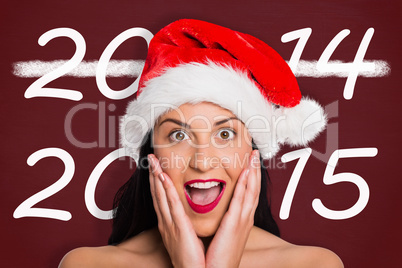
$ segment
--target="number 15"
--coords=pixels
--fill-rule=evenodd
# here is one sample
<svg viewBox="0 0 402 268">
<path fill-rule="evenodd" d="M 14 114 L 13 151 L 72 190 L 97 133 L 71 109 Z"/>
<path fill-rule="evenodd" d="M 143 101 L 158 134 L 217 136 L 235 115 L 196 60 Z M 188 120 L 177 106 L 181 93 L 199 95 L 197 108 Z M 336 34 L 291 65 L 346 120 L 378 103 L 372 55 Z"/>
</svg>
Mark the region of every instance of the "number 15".
<svg viewBox="0 0 402 268">
<path fill-rule="evenodd" d="M 340 149 L 333 152 L 327 164 L 323 179 L 324 184 L 329 185 L 341 182 L 349 182 L 355 184 L 359 190 L 359 198 L 353 206 L 345 210 L 331 210 L 324 206 L 321 200 L 317 198 L 313 200 L 312 205 L 313 209 L 320 215 L 325 218 L 335 220 L 347 219 L 355 216 L 361 212 L 366 206 L 368 202 L 370 193 L 368 185 L 362 177 L 354 173 L 347 172 L 334 174 L 334 170 L 337 163 L 340 158 L 365 157 L 372 157 L 376 156 L 378 152 L 378 148 L 354 148 L 352 149 Z M 289 218 L 290 209 L 297 186 L 304 168 L 312 152 L 311 147 L 290 152 L 282 156 L 281 161 L 284 163 L 299 159 L 289 181 L 289 183 L 284 195 L 279 215 L 282 220 Z"/>
</svg>

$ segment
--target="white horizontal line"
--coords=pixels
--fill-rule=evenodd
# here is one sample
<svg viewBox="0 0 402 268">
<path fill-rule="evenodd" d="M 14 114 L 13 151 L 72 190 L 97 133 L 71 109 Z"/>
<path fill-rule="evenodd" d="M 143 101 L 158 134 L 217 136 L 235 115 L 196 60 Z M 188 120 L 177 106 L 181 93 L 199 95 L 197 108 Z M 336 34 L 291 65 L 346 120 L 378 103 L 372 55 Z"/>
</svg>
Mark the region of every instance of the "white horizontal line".
<svg viewBox="0 0 402 268">
<path fill-rule="evenodd" d="M 56 69 L 67 62 L 67 60 L 41 61 L 37 59 L 32 61 L 25 61 L 15 62 L 13 65 L 13 74 L 18 77 L 29 78 L 40 77 Z M 110 60 L 107 68 L 106 77 L 138 77 L 141 72 L 145 62 L 144 60 Z M 82 78 L 87 77 L 96 77 L 96 68 L 99 61 L 93 60 L 95 61 L 83 61 L 76 67 L 63 76 L 78 77 Z"/>
<path fill-rule="evenodd" d="M 67 62 L 67 60 L 61 60 L 47 61 L 34 60 L 30 61 L 25 61 L 15 62 L 13 65 L 13 74 L 18 77 L 27 78 L 31 78 L 40 77 L 56 69 Z M 139 77 L 145 62 L 144 60 L 110 60 L 110 61 L 107 67 L 106 77 Z M 317 69 L 317 60 L 300 60 L 295 71 L 294 72 L 296 77 L 312 77 L 316 78 L 329 77 L 348 77 L 348 72 L 333 72 L 329 71 L 323 72 Z M 95 77 L 98 61 L 94 60 L 95 61 L 83 61 L 71 71 L 63 76 L 78 77 Z M 390 66 L 386 61 L 380 60 L 367 60 L 362 63 L 364 64 L 369 63 L 374 64 L 374 69 L 370 71 L 363 71 L 359 72 L 359 76 L 366 77 L 381 77 L 389 75 L 391 70 Z M 346 63 L 339 61 L 329 61 L 327 67 L 329 70 L 331 64 L 343 64 L 348 65 L 353 64 L 352 62 Z"/>
<path fill-rule="evenodd" d="M 343 64 L 345 71 L 321 71 L 317 69 L 317 60 L 306 61 L 308 60 L 300 60 L 294 73 L 296 77 L 312 77 L 316 78 L 325 77 L 348 77 L 349 73 L 347 69 L 350 69 L 351 65 L 355 64 L 352 62 L 347 62 L 347 63 L 337 60 L 329 61 L 325 69 L 331 69 L 331 65 L 335 66 L 331 70 L 339 69 Z M 360 67 L 364 65 L 374 65 L 374 68 L 371 70 L 363 71 L 359 71 L 359 76 L 366 77 L 383 77 L 389 75 L 391 71 L 390 65 L 386 61 L 380 60 L 364 60 Z"/>
</svg>

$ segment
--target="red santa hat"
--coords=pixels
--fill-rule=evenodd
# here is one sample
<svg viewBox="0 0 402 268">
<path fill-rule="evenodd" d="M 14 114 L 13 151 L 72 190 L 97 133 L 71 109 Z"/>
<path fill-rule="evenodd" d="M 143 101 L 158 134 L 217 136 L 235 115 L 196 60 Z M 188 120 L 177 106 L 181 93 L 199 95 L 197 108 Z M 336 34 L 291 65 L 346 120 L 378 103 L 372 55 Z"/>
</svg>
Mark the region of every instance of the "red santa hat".
<svg viewBox="0 0 402 268">
<path fill-rule="evenodd" d="M 287 64 L 279 54 L 265 43 L 255 37 L 213 24 L 197 20 L 183 19 L 170 24 L 158 32 L 150 42 L 148 53 L 135 98 L 127 107 L 126 115 L 122 120 L 120 128 L 121 142 L 135 160 L 139 158 L 139 149 L 145 136 L 153 127 L 157 119 L 165 113 L 186 103 L 210 102 L 229 110 L 245 124 L 264 159 L 272 158 L 279 149 L 280 144 L 305 145 L 316 137 L 326 126 L 326 117 L 321 106 L 315 101 L 302 97 L 295 77 Z"/>
</svg>

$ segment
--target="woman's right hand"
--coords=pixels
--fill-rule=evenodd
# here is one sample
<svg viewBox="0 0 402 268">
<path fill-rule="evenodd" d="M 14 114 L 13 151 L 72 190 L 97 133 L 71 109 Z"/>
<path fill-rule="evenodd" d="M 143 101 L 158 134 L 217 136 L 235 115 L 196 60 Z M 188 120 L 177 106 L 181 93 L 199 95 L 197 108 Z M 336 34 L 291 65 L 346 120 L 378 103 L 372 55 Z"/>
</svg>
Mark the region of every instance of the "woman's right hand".
<svg viewBox="0 0 402 268">
<path fill-rule="evenodd" d="M 197 236 L 194 230 L 191 222 L 185 212 L 176 190 L 169 176 L 162 171 L 158 160 L 153 154 L 149 154 L 148 159 L 151 167 L 149 176 L 151 192 L 154 206 L 158 220 L 158 228 L 163 240 L 165 246 L 169 254 L 174 267 L 205 267 L 205 250 L 202 242 Z"/>
</svg>

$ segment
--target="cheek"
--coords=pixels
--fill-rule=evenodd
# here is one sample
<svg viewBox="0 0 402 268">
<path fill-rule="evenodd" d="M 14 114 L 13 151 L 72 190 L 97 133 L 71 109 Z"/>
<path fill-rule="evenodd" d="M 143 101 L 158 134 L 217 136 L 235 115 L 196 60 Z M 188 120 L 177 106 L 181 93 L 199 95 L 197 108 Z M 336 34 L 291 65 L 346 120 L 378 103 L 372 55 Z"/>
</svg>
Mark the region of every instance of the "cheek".
<svg viewBox="0 0 402 268">
<path fill-rule="evenodd" d="M 167 148 L 155 148 L 154 151 L 155 156 L 159 159 L 159 162 L 162 169 L 172 180 L 175 185 L 182 183 L 181 177 L 182 178 L 187 166 L 187 157 L 180 152 L 183 150 L 177 150 L 177 148 L 173 149 L 171 147 Z"/>
<path fill-rule="evenodd" d="M 240 150 L 237 148 L 230 152 L 227 151 L 223 157 L 222 155 L 221 161 L 222 165 L 233 182 L 236 182 L 241 173 L 249 164 L 249 157 L 252 150 L 251 147 L 249 148 L 243 148 Z"/>
</svg>

